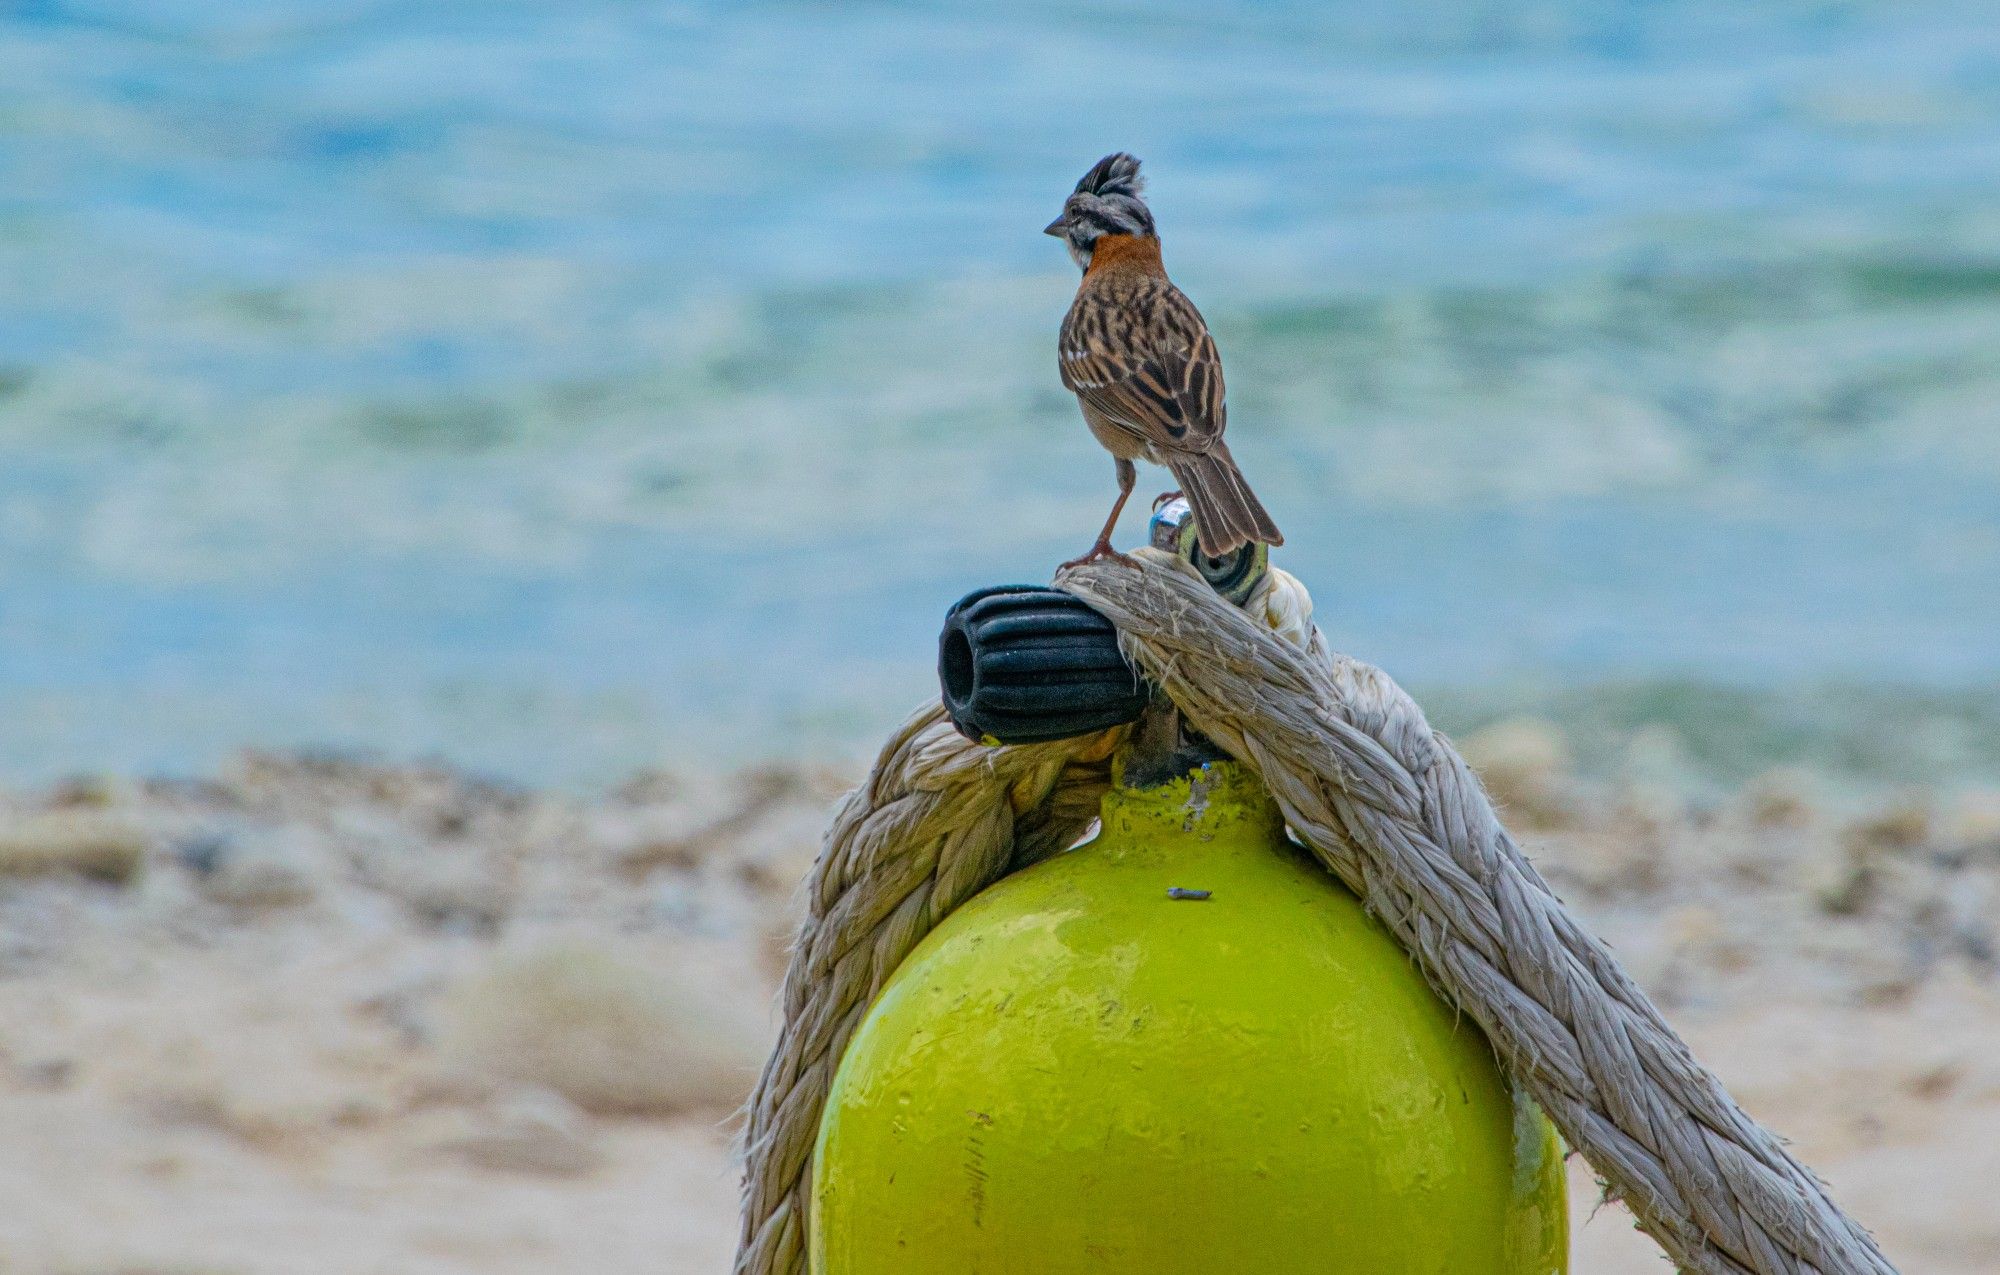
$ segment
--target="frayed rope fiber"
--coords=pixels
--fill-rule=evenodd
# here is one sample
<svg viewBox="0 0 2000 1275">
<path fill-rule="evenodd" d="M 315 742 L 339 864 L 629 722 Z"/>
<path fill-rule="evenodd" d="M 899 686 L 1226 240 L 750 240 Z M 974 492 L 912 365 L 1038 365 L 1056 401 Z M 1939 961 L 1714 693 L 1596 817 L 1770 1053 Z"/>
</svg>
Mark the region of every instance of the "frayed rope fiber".
<svg viewBox="0 0 2000 1275">
<path fill-rule="evenodd" d="M 1821 1182 L 1735 1104 L 1603 946 L 1566 909 L 1506 834 L 1476 778 L 1408 696 L 1378 669 L 1333 653 L 1299 615 L 1299 598 L 1270 588 L 1250 611 L 1295 634 L 1292 642 L 1223 600 L 1178 558 L 1142 549 L 1135 567 L 1107 561 L 1069 570 L 1056 581 L 1116 623 L 1126 655 L 1210 740 L 1258 772 L 1298 836 L 1386 925 L 1440 994 L 1483 1029 L 1502 1063 L 1681 1269 L 1705 1275 L 1894 1275 L 1869 1235 L 1835 1206 Z M 845 800 L 808 882 L 810 907 L 784 985 L 785 1029 L 748 1108 L 744 1228 L 736 1275 L 803 1273 L 811 1149 L 840 1052 L 896 963 L 949 912 L 998 877 L 1068 847 L 1093 819 L 1118 733 L 1021 748 L 987 748 L 961 739 L 935 706 L 909 721 L 886 746 L 867 782 Z"/>
</svg>

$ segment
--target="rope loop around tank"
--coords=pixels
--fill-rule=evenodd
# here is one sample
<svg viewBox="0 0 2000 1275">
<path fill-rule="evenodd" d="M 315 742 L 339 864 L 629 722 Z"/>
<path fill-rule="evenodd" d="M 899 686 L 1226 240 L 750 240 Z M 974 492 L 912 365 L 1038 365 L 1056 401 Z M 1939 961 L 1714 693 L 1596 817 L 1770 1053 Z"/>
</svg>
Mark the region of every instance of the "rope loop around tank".
<svg viewBox="0 0 2000 1275">
<path fill-rule="evenodd" d="M 1132 566 L 1108 560 L 1065 571 L 1055 582 L 1113 620 L 1126 655 L 1203 734 L 1258 773 L 1298 837 L 1389 929 L 1440 995 L 1483 1028 L 1499 1059 L 1679 1268 L 1705 1275 L 1894 1275 L 1872 1237 L 1838 1208 L 1819 1179 L 1737 1106 L 1608 951 L 1554 895 L 1500 823 L 1479 781 L 1406 693 L 1380 670 L 1331 651 L 1311 621 L 1310 601 L 1298 581 L 1275 569 L 1242 610 L 1219 597 L 1183 559 L 1143 549 Z M 735 1275 L 803 1275 L 811 1152 L 834 1072 L 846 1043 L 896 965 L 945 916 L 994 880 L 1075 844 L 1094 819 L 1124 727 L 1058 742 L 996 748 L 964 739 L 935 704 L 914 715 L 888 741 L 866 781 L 843 801 L 807 882 L 808 910 L 783 984 L 783 1031 L 747 1108 L 743 1228 Z"/>
</svg>

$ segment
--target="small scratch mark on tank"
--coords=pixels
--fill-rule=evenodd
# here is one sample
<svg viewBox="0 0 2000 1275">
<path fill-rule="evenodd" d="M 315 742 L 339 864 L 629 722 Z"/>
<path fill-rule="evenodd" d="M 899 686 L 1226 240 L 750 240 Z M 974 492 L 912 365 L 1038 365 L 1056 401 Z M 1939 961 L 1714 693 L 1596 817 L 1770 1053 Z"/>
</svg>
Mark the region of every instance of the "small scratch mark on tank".
<svg viewBox="0 0 2000 1275">
<path fill-rule="evenodd" d="M 974 1120 L 975 1128 L 968 1136 L 965 1169 L 968 1181 L 968 1199 L 971 1206 L 974 1227 L 982 1227 L 987 1195 L 988 1176 L 985 1164 L 982 1130 L 992 1126 L 991 1115 L 971 1109 L 967 1114 Z"/>
</svg>

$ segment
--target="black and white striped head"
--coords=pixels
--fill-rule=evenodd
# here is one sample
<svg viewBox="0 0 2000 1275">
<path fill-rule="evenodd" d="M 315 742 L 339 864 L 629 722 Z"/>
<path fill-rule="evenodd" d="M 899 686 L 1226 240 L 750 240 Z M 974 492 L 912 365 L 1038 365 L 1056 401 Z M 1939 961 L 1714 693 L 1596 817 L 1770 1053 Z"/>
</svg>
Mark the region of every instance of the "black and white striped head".
<svg viewBox="0 0 2000 1275">
<path fill-rule="evenodd" d="M 1141 196 L 1144 184 L 1138 158 L 1120 151 L 1102 158 L 1084 175 L 1065 204 L 1062 215 L 1045 228 L 1045 233 L 1064 239 L 1073 258 L 1081 268 L 1088 269 L 1096 240 L 1106 234 L 1155 236 L 1153 217 Z"/>
</svg>

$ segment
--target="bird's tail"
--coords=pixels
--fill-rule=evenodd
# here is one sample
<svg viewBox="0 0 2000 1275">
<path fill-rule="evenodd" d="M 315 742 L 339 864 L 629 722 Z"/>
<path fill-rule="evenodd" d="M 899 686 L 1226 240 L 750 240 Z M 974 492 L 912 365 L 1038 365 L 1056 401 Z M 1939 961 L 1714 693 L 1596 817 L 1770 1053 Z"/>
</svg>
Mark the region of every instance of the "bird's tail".
<svg viewBox="0 0 2000 1275">
<path fill-rule="evenodd" d="M 1175 457 L 1170 467 L 1191 507 L 1202 552 L 1210 556 L 1221 556 L 1249 542 L 1283 545 L 1284 538 L 1243 477 L 1225 444 L 1219 438 L 1207 453 Z"/>
</svg>

